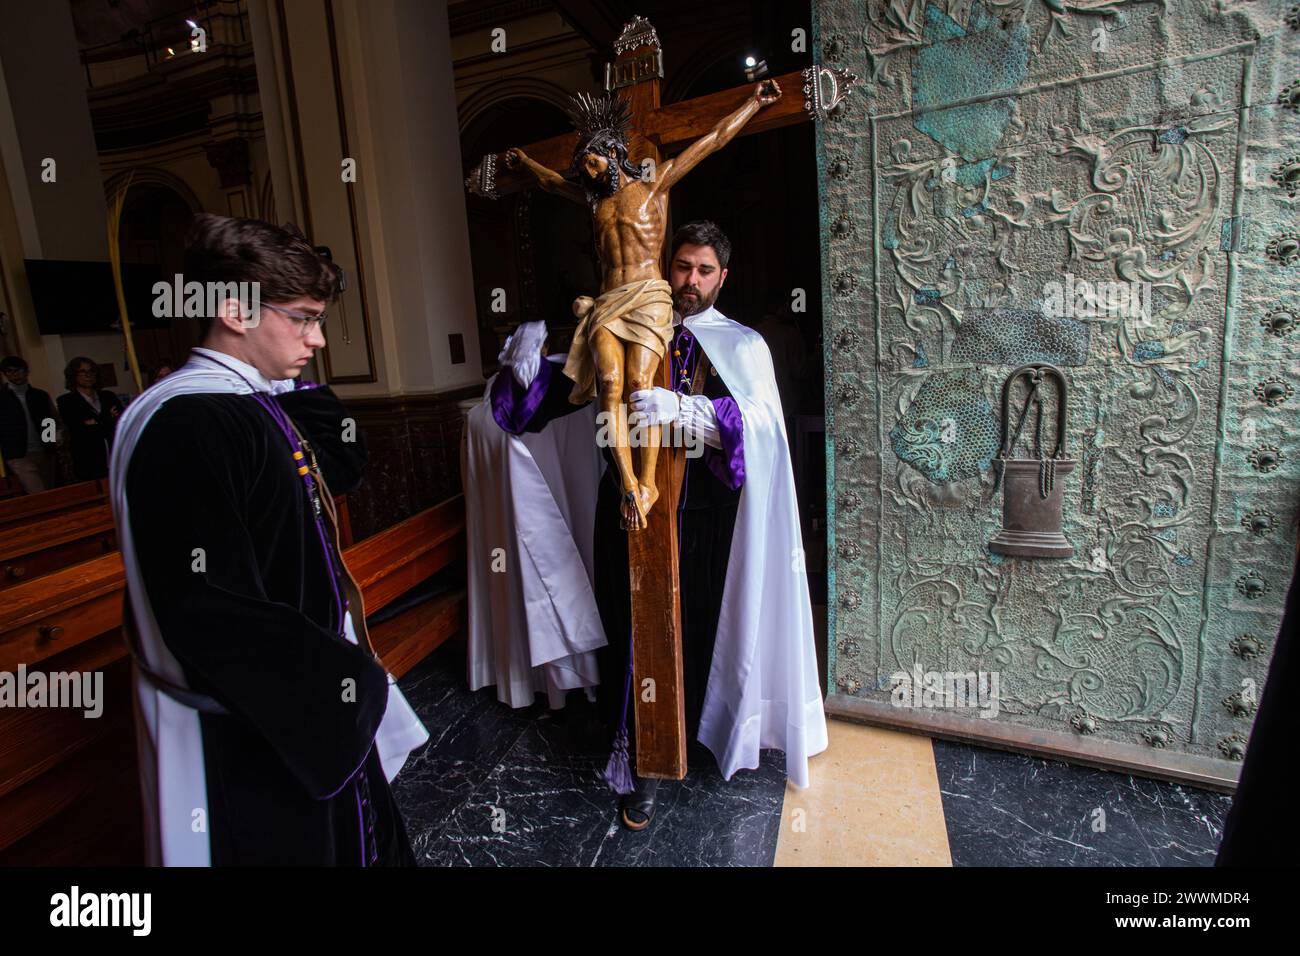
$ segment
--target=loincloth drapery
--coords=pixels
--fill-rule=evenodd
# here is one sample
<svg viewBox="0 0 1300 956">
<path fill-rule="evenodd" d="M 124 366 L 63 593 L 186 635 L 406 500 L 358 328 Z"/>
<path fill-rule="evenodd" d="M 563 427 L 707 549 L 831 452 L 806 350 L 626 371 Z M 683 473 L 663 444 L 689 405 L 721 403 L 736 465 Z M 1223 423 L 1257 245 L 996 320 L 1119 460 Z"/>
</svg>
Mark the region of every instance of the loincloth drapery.
<svg viewBox="0 0 1300 956">
<path fill-rule="evenodd" d="M 655 352 L 662 361 L 673 335 L 672 316 L 672 291 L 669 283 L 662 279 L 646 279 L 628 283 L 603 293 L 597 298 L 582 297 L 574 301 L 574 312 L 580 319 L 572 340 L 563 373 L 575 382 L 569 401 L 575 404 L 584 404 L 596 396 L 596 368 L 590 342 L 596 330 L 606 328 L 622 341 L 639 344 Z"/>
</svg>

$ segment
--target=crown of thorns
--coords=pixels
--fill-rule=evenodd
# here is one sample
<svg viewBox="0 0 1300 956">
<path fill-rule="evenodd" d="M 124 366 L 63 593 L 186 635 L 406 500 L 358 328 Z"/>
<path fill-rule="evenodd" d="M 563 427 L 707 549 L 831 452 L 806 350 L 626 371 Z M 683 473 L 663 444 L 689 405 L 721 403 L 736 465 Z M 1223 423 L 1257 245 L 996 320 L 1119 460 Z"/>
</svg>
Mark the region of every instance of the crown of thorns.
<svg viewBox="0 0 1300 956">
<path fill-rule="evenodd" d="M 630 104 L 624 98 L 608 93 L 598 97 L 583 92 L 571 96 L 567 111 L 569 118 L 584 141 L 598 135 L 608 133 L 626 141 L 631 119 Z"/>
</svg>

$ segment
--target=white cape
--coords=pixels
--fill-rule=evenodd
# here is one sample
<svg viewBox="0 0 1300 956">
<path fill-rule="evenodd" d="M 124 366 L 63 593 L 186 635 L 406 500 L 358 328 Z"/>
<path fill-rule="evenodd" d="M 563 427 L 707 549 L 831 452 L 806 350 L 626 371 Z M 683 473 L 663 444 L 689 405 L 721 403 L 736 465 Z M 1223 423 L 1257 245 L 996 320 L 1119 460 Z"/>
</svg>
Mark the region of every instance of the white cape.
<svg viewBox="0 0 1300 956">
<path fill-rule="evenodd" d="M 137 745 L 145 810 L 146 863 L 167 866 L 210 866 L 210 847 L 207 827 L 196 833 L 191 823 L 200 817 L 211 826 L 207 803 L 206 780 L 199 712 L 158 691 L 137 672 L 134 676 L 137 722 Z M 147 597 L 132 538 L 125 484 L 131 455 L 152 416 L 172 397 L 198 393 L 251 394 L 250 384 L 230 370 L 193 359 L 132 401 L 118 422 L 110 463 L 110 492 L 123 564 L 141 652 L 153 672 L 181 687 L 187 687 L 181 667 L 164 644 Z M 385 774 L 391 782 L 413 750 L 428 740 L 428 733 L 390 676 L 387 706 L 375 739 Z M 223 354 L 219 360 L 240 368 L 250 380 L 274 394 L 293 389 L 292 381 L 268 382 L 252 368 Z M 357 643 L 350 612 L 345 616 L 345 637 Z"/>
<path fill-rule="evenodd" d="M 684 320 L 736 401 L 743 420 L 743 448 L 745 472 L 732 539 L 720 615 L 698 736 L 715 756 L 726 780 L 739 769 L 758 767 L 761 747 L 785 751 L 787 776 L 798 788 L 809 785 L 808 758 L 827 748 L 827 733 L 815 652 L 812 611 L 803 558 L 801 530 L 787 436 L 769 349 L 761 336 L 711 308 Z"/>
<path fill-rule="evenodd" d="M 593 536 L 598 485 L 605 464 L 594 441 L 595 403 L 549 423 L 543 431 L 515 436 L 503 431 L 493 419 L 490 380 L 483 400 L 468 413 L 461 450 L 462 477 L 466 503 L 468 590 L 468 680 L 471 691 L 495 684 L 499 700 L 515 708 L 532 705 L 535 693 L 546 692 L 551 708 L 563 707 L 567 690 L 598 686 L 599 676 L 594 651 L 607 643 L 594 596 Z M 546 360 L 562 365 L 565 356 L 549 356 Z"/>
</svg>

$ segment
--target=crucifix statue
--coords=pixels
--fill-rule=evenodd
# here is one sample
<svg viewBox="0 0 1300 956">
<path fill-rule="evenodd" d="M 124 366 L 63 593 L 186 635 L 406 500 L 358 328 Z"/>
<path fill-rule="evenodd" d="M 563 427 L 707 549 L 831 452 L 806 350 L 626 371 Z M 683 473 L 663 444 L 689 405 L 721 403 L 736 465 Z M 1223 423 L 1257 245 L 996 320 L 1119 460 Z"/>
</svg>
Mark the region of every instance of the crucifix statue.
<svg viewBox="0 0 1300 956">
<path fill-rule="evenodd" d="M 581 405 L 596 397 L 605 422 L 613 425 L 613 451 L 623 494 L 621 506 L 623 527 L 637 532 L 648 527 L 647 515 L 660 496 L 655 475 L 660 443 L 659 428 L 647 428 L 640 446 L 640 469 L 633 469 L 627 415 L 631 393 L 652 387 L 672 337 L 672 290 L 659 268 L 668 224 L 668 191 L 702 160 L 725 146 L 761 108 L 776 102 L 782 93 L 772 80 L 756 84 L 751 98 L 677 156 L 656 167 L 652 161 L 637 166 L 628 156 L 628 130 L 631 118 L 628 101 L 610 92 L 600 98 L 577 94 L 569 114 L 580 135 L 569 172 L 581 185 L 530 159 L 522 149 L 512 148 L 505 155 L 507 169 L 523 164 L 543 189 L 591 207 L 602 277 L 599 298 L 580 297 L 573 305 L 579 319 L 564 371 L 576 383 L 569 400 Z"/>
<path fill-rule="evenodd" d="M 598 296 L 577 298 L 573 309 L 580 319 L 564 370 L 576 384 L 570 399 L 578 404 L 596 397 L 614 433 L 613 452 L 622 491 L 621 516 L 628 535 L 637 774 L 642 777 L 681 779 L 687 770 L 676 512 L 685 465 L 681 448 L 660 448 L 658 428 L 648 428 L 637 469 L 633 468 L 626 416 L 620 413 L 631 392 L 655 386 L 674 388 L 665 354 L 673 336 L 671 287 L 664 279 L 670 188 L 701 161 L 736 137 L 820 118 L 835 106 L 853 76 L 817 66 L 661 108 L 662 53 L 655 29 L 638 16 L 612 41 L 616 57 L 606 68 L 606 94 L 575 96 L 568 113 L 578 131 L 506 151 L 499 166 L 495 155 L 485 156 L 465 182 L 471 192 L 491 197 L 535 185 L 591 208 L 602 277 Z M 802 88 L 803 98 L 782 97 L 781 86 Z M 684 145 L 679 154 L 664 161 L 660 150 Z"/>
</svg>

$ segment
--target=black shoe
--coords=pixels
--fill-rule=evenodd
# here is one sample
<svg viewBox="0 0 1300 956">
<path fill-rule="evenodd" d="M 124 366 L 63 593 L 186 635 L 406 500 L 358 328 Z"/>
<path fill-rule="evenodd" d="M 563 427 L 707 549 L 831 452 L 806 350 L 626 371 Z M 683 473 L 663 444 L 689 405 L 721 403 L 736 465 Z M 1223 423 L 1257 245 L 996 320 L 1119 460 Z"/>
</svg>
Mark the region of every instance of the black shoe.
<svg viewBox="0 0 1300 956">
<path fill-rule="evenodd" d="M 642 778 L 636 777 L 634 791 L 623 796 L 620 802 L 622 824 L 630 830 L 641 830 L 650 825 L 654 816 L 656 795 L 659 782 L 658 778 Z"/>
</svg>

